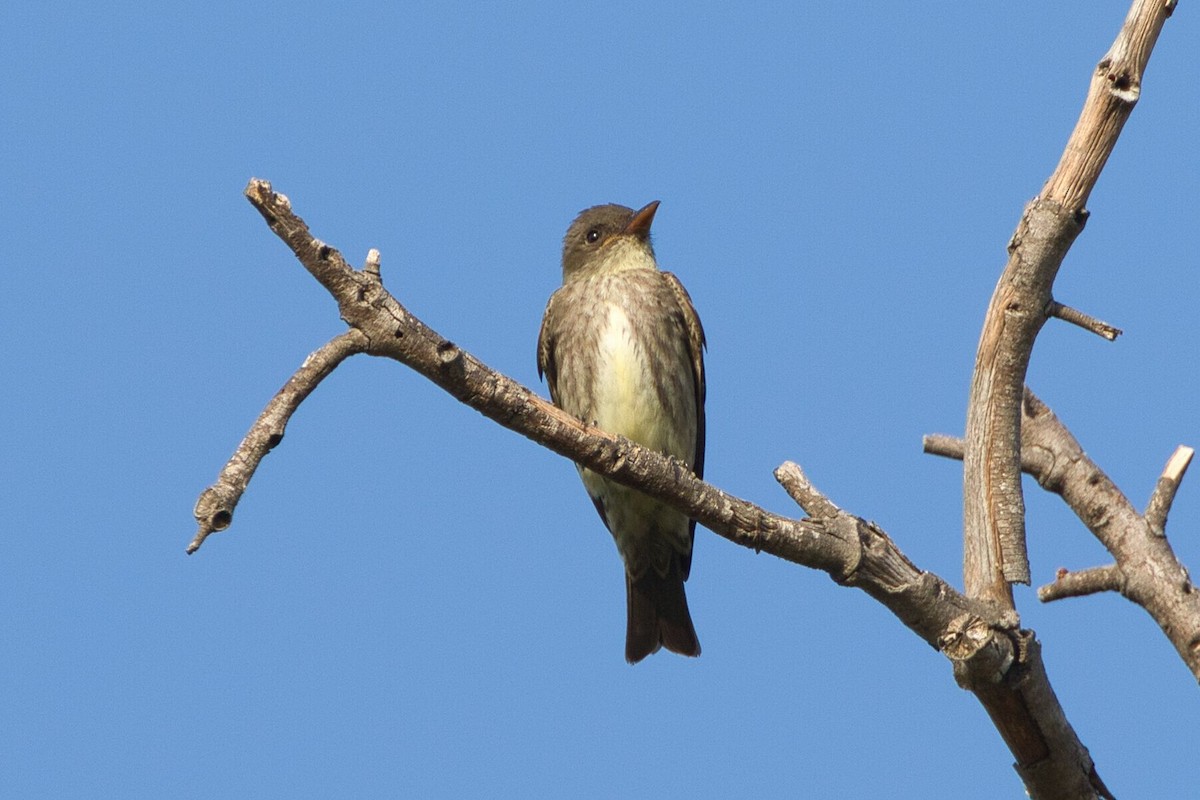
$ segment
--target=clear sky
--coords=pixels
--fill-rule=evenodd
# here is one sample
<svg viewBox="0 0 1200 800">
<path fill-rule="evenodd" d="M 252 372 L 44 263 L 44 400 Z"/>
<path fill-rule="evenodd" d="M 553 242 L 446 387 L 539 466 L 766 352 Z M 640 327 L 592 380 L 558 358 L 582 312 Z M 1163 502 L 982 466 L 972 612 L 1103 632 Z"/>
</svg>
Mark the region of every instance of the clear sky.
<svg viewBox="0 0 1200 800">
<path fill-rule="evenodd" d="M 1097 63 L 1124 19 L 1126 0 L 1087 3 L 607 4 L 294 3 L 106 4 L 15 1 L 3 4 L 0 230 L 6 245 L 0 288 L 0 505 L 0 792 L 9 797 L 776 797 L 1009 798 L 1023 795 L 1008 752 L 973 696 L 955 687 L 949 664 L 864 594 L 699 530 L 688 594 L 704 653 L 697 661 L 661 653 L 632 668 L 623 661 L 624 593 L 620 562 L 570 463 L 485 420 L 396 363 L 359 356 L 334 373 L 299 411 L 237 510 L 233 526 L 187 558 L 192 507 L 266 402 L 308 353 L 344 329 L 334 305 L 240 195 L 252 175 L 271 180 L 320 236 L 357 264 L 378 247 L 386 285 L 419 317 L 496 368 L 537 389 L 534 346 L 545 301 L 558 284 L 561 237 L 577 210 L 598 203 L 663 201 L 654 224 L 659 261 L 687 285 L 709 334 L 708 475 L 715 484 L 778 511 L 799 514 L 770 475 L 782 460 L 795 459 L 837 504 L 881 524 L 917 564 L 961 585 L 961 467 L 920 453 L 923 433 L 960 432 L 981 319 L 1020 211 L 1055 166 Z M 1158 43 L 1140 101 L 1089 205 L 1092 217 L 1061 270 L 1056 296 L 1127 331 L 1114 345 L 1057 322 L 1047 325 L 1035 351 L 1029 381 L 1139 507 L 1177 443 L 1200 444 L 1197 214 L 1200 109 L 1194 4 L 1183 2 Z M 1019 611 L 1040 636 L 1053 685 L 1108 785 L 1122 798 L 1194 796 L 1200 693 L 1151 618 L 1114 595 L 1039 606 L 1032 588 L 1018 588 Z M 1059 501 L 1026 483 L 1034 585 L 1107 556 Z M 1193 468 L 1169 520 L 1172 543 L 1194 572 L 1200 571 L 1200 477 Z"/>
</svg>

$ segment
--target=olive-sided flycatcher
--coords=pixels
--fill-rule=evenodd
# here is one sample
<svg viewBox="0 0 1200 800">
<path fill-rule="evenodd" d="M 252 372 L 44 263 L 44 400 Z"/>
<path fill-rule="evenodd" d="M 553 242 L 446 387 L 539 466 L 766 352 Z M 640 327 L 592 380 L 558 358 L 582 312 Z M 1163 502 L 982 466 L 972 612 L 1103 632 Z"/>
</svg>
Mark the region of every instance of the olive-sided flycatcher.
<svg viewBox="0 0 1200 800">
<path fill-rule="evenodd" d="M 581 212 L 565 234 L 562 259 L 563 285 L 549 299 L 537 345 L 539 373 L 545 375 L 554 403 L 585 422 L 674 457 L 702 477 L 705 436 L 704 331 L 687 293 L 676 276 L 658 269 L 650 239 L 650 227 L 659 204 L 656 200 L 638 211 L 618 205 L 600 205 Z M 695 521 L 633 489 L 607 479 L 586 468 L 578 467 L 583 483 L 613 537 L 625 567 L 627 595 L 626 659 L 633 664 L 662 647 L 684 655 L 699 656 L 700 647 L 689 613 L 683 584 L 690 572 Z"/>
</svg>

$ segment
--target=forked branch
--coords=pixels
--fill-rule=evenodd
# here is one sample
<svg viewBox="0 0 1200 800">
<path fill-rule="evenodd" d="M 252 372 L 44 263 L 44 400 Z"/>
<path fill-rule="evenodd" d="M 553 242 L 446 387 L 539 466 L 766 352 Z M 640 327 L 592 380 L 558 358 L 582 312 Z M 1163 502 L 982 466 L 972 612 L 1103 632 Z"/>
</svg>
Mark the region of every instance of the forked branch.
<svg viewBox="0 0 1200 800">
<path fill-rule="evenodd" d="M 383 288 L 377 258 L 361 271 L 352 270 L 338 251 L 314 238 L 286 199 L 263 181 L 253 180 L 245 190 L 248 198 L 309 271 L 331 292 L 350 327 L 345 350 L 393 358 L 422 374 L 462 402 L 507 427 L 603 475 L 632 486 L 680 510 L 735 543 L 828 573 L 837 582 L 862 589 L 892 611 L 905 625 L 951 660 L 958 683 L 977 695 L 1011 749 L 1031 797 L 1107 796 L 1085 749 L 1073 731 L 1047 680 L 1034 634 L 1017 628 L 1015 616 L 969 600 L 940 578 L 916 567 L 878 526 L 841 511 L 810 484 L 796 465 L 784 464 L 776 476 L 814 518 L 793 520 L 767 511 L 699 479 L 673 459 L 582 423 L 502 374 L 497 373 L 422 323 Z M 248 435 L 230 464 L 261 458 L 258 435 Z M 197 517 L 203 532 L 209 523 L 206 515 Z M 238 474 L 248 481 L 252 469 Z M 204 539 L 199 533 L 192 550 Z M 223 519 L 227 526 L 232 505 Z"/>
<path fill-rule="evenodd" d="M 793 519 L 774 514 L 700 480 L 672 459 L 581 423 L 514 381 L 494 371 L 422 323 L 383 288 L 376 258 L 362 271 L 353 270 L 336 250 L 315 239 L 287 201 L 263 181 L 252 180 L 245 194 L 315 278 L 333 295 L 350 330 L 339 346 L 340 359 L 356 351 L 398 360 L 493 420 L 594 471 L 663 501 L 735 543 L 826 572 L 841 584 L 861 588 L 894 613 L 910 629 L 950 658 L 958 684 L 976 694 L 1016 758 L 1016 767 L 1031 798 L 1111 797 L 1053 694 L 1033 632 L 1020 629 L 1008 583 L 1030 580 L 1024 553 L 1024 508 L 1020 491 L 1022 386 L 1033 341 L 1051 313 L 1104 334 L 1115 329 L 1054 302 L 1050 292 L 1058 267 L 1086 218 L 1085 201 L 1139 92 L 1142 71 L 1163 21 L 1173 5 L 1136 0 L 1116 43 L 1100 65 L 1081 119 L 1056 172 L 1026 212 L 1009 247 L 1010 261 L 996 289 L 980 341 L 969 405 L 964 477 L 965 596 L 936 575 L 918 569 L 879 527 L 843 511 L 816 490 L 795 464 L 782 465 L 777 478 L 813 518 Z M 200 530 L 189 551 L 194 551 L 208 533 L 228 525 L 235 504 L 259 461 L 283 432 L 277 416 L 263 413 L 276 422 L 258 422 L 196 509 Z M 311 390 L 324 374 L 296 378 Z M 285 423 L 289 399 L 278 399 Z M 1156 503 L 1169 505 L 1169 487 Z"/>
<path fill-rule="evenodd" d="M 1060 570 L 1055 581 L 1039 589 L 1039 598 L 1045 602 L 1102 591 L 1116 591 L 1145 609 L 1161 628 L 1196 679 L 1200 681 L 1200 593 L 1164 535 L 1167 514 L 1194 451 L 1181 445 L 1167 462 L 1144 515 L 1139 512 L 1099 466 L 1093 462 L 1061 420 L 1033 392 L 1026 390 L 1021 429 L 1021 467 L 1048 491 L 1060 495 L 1073 512 L 1114 557 L 1115 564 L 1078 571 Z M 963 458 L 964 440 L 943 436 L 928 436 L 925 440 L 925 452 L 952 458 Z"/>
<path fill-rule="evenodd" d="M 1050 314 L 1114 339 L 1117 330 L 1053 300 L 1052 288 L 1063 259 L 1087 220 L 1086 202 L 1139 96 L 1146 66 L 1163 25 L 1175 4 L 1161 0 L 1135 0 L 1113 45 L 1097 65 L 1084 106 L 1059 163 L 1040 193 L 1026 208 L 1009 245 L 1009 259 L 992 296 L 979 341 L 968 406 L 964 468 L 964 578 L 967 594 L 1012 609 L 1011 583 L 1030 583 L 1025 537 L 1024 507 L 1020 476 L 1020 431 L 1022 392 L 1031 352 L 1037 335 Z"/>
</svg>

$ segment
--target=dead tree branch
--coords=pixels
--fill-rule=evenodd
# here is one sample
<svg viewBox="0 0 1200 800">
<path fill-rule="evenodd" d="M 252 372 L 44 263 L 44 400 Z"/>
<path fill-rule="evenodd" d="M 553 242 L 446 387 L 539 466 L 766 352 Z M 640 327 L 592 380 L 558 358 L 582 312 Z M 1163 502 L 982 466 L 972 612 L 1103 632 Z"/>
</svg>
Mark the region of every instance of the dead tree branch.
<svg viewBox="0 0 1200 800">
<path fill-rule="evenodd" d="M 1038 591 L 1039 598 L 1043 603 L 1070 597 L 1078 597 L 1108 591 L 1121 591 L 1124 583 L 1124 577 L 1119 568 L 1115 564 L 1091 568 L 1071 573 L 1065 569 L 1060 569 L 1054 582 L 1040 587 Z"/>
<path fill-rule="evenodd" d="M 780 482 L 813 518 L 789 520 L 703 482 L 673 459 L 582 423 L 509 378 L 494 371 L 425 325 L 383 288 L 377 258 L 361 271 L 352 270 L 338 251 L 314 238 L 286 199 L 263 181 L 251 180 L 245 194 L 302 263 L 336 298 L 342 317 L 352 328 L 346 350 L 397 359 L 489 418 L 580 464 L 668 503 L 735 543 L 828 573 L 837 583 L 862 589 L 893 612 L 909 628 L 951 660 L 957 682 L 977 695 L 1015 756 L 1017 769 L 1033 798 L 1108 796 L 1085 749 L 1076 736 L 1046 677 L 1035 634 L 1018 628 L 1016 615 L 970 600 L 936 575 L 918 569 L 878 526 L 841 511 L 809 483 L 795 464 L 785 464 L 775 473 Z M 255 433 L 260 420 L 229 463 L 257 462 L 266 451 Z M 298 373 L 296 380 L 311 389 L 319 378 Z M 210 511 L 197 517 L 201 532 L 212 525 Z M 232 503 L 225 503 L 221 520 L 226 528 L 232 516 Z M 240 473 L 239 495 L 253 470 Z M 204 492 L 221 496 L 220 482 Z M 198 533 L 192 551 L 205 537 Z"/>
<path fill-rule="evenodd" d="M 1075 325 L 1110 341 L 1114 341 L 1124 331 L 1073 308 L 1052 300 L 1046 310 L 1047 316 L 1057 318 Z"/>
<path fill-rule="evenodd" d="M 1064 314 L 1052 295 L 1053 282 L 1066 254 L 1087 220 L 1086 202 L 1140 94 L 1143 73 L 1163 25 L 1175 6 L 1163 0 L 1135 0 L 1113 45 L 1097 65 L 1083 109 L 1059 163 L 1040 193 L 1026 208 L 1008 247 L 1009 259 L 992 297 L 980 338 L 968 404 L 964 466 L 964 578 L 967 594 L 1013 609 L 1010 583 L 1031 581 L 1025 543 L 1024 507 L 1020 477 L 1020 427 L 1023 386 L 1035 338 L 1051 313 Z M 1068 315 L 1077 325 L 1094 318 L 1073 310 Z"/>
<path fill-rule="evenodd" d="M 220 473 L 216 482 L 201 493 L 193 512 L 198 524 L 197 533 L 187 548 L 188 555 L 194 553 L 211 533 L 226 529 L 231 524 L 235 508 L 262 459 L 282 441 L 287 423 L 304 399 L 344 360 L 354 354 L 364 352 L 366 341 L 359 331 L 352 329 L 335 338 L 310 355 L 266 406 Z"/>
<path fill-rule="evenodd" d="M 271 227 L 334 298 L 351 331 L 329 344 L 337 361 L 356 351 L 397 359 L 487 417 L 584 466 L 663 501 L 735 543 L 828 573 L 839 584 L 860 588 L 892 611 L 905 625 L 951 660 L 956 681 L 979 699 L 1015 757 L 1017 769 L 1031 798 L 1111 797 L 1065 715 L 1047 678 L 1035 633 L 1021 629 L 1013 606 L 1010 582 L 1029 582 L 1020 478 L 1023 426 L 1034 433 L 1039 416 L 1032 400 L 1021 402 L 1024 379 L 1036 334 L 1049 316 L 1057 316 L 1111 338 L 1116 329 L 1055 301 L 1051 291 L 1058 268 L 1086 219 L 1085 202 L 1138 96 L 1146 62 L 1173 3 L 1135 1 L 1120 35 L 1098 68 L 1082 114 L 1061 161 L 1040 195 L 1027 208 L 1009 246 L 1009 262 L 994 293 L 980 340 L 969 403 L 964 461 L 964 595 L 939 577 L 916 567 L 878 526 L 843 511 L 810 484 L 797 465 L 786 463 L 777 470 L 776 478 L 812 518 L 792 519 L 769 512 L 700 480 L 677 461 L 581 423 L 511 379 L 492 370 L 417 319 L 383 288 L 377 257 L 362 271 L 353 270 L 336 250 L 315 239 L 287 201 L 264 181 L 252 180 L 245 193 Z M 291 407 L 325 375 L 300 370 L 292 396 L 276 398 L 236 452 L 217 484 L 207 490 L 196 507 L 200 530 L 188 551 L 194 551 L 211 531 L 229 526 L 234 506 L 262 456 L 278 441 Z M 1174 488 L 1165 484 L 1152 501 L 1150 517 L 1164 523 Z M 1057 461 L 1031 453 L 1024 465 L 1056 475 Z M 1138 593 L 1126 571 L 1124 593 Z M 1022 406 L 1030 406 L 1022 426 Z"/>
<path fill-rule="evenodd" d="M 1075 572 L 1061 571 L 1055 582 L 1039 589 L 1039 599 L 1047 601 L 1104 591 L 1117 591 L 1146 610 L 1161 628 L 1196 679 L 1200 681 L 1200 594 L 1164 536 L 1167 513 L 1193 452 L 1191 448 L 1180 446 L 1168 461 L 1144 515 L 1139 512 L 1099 466 L 1093 462 L 1061 420 L 1031 391 L 1026 390 L 1021 429 L 1022 468 L 1046 490 L 1058 494 L 1113 556 L 1116 564 Z M 964 440 L 932 435 L 925 439 L 925 452 L 952 458 L 963 458 Z"/>
</svg>

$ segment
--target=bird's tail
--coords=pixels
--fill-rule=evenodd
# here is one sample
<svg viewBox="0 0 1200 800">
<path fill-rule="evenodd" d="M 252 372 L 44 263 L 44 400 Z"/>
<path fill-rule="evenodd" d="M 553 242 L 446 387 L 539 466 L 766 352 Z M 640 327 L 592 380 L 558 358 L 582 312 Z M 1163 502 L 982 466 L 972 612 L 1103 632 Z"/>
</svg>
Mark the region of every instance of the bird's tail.
<svg viewBox="0 0 1200 800">
<path fill-rule="evenodd" d="M 699 656 L 701 650 L 688 608 L 681 567 L 677 555 L 673 555 L 667 575 L 660 575 L 651 567 L 645 569 L 635 581 L 626 572 L 627 598 L 627 627 L 626 658 L 629 663 L 636 663 L 664 646 L 670 651 L 687 656 Z"/>
</svg>

